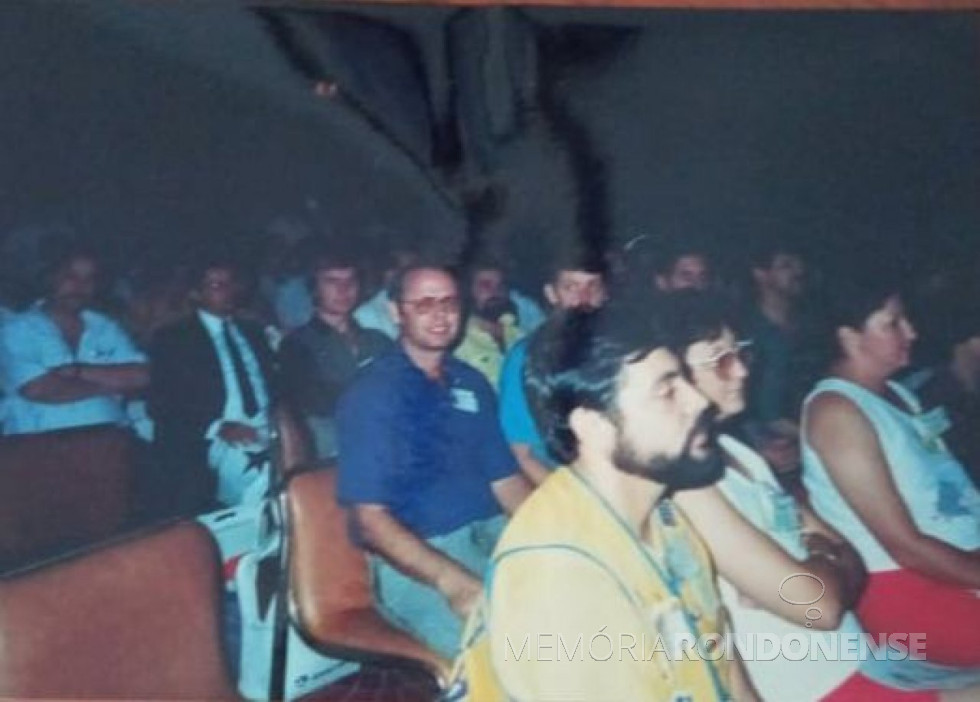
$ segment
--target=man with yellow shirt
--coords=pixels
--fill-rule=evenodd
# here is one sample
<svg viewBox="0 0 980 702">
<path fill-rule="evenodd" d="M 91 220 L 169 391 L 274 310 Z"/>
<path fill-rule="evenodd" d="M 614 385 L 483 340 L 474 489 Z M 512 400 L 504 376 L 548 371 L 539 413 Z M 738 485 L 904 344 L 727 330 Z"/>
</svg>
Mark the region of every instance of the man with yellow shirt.
<svg viewBox="0 0 980 702">
<path fill-rule="evenodd" d="M 450 699 L 591 702 L 695 701 L 752 698 L 739 661 L 711 643 L 727 632 L 707 552 L 680 512 L 663 496 L 674 490 L 711 484 L 721 475 L 722 464 L 711 436 L 707 400 L 689 383 L 658 330 L 640 320 L 652 316 L 609 312 L 575 311 L 551 321 L 531 343 L 525 377 L 531 408 L 550 451 L 565 464 L 543 483 L 515 515 L 495 549 L 481 606 L 470 620 Z"/>
<path fill-rule="evenodd" d="M 496 391 L 505 354 L 522 336 L 515 307 L 509 295 L 503 266 L 487 257 L 471 265 L 467 283 L 468 315 L 463 334 L 454 352 L 455 357 L 476 368 Z"/>
</svg>

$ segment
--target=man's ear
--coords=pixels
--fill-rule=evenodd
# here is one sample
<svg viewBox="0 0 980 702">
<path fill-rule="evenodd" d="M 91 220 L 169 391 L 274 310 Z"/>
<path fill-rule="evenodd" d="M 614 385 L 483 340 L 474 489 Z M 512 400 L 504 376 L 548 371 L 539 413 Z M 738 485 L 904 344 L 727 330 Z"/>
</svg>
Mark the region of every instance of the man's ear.
<svg viewBox="0 0 980 702">
<path fill-rule="evenodd" d="M 763 269 L 752 267 L 751 272 L 752 277 L 755 284 L 760 285 L 764 283 L 767 277 L 768 273 L 767 269 Z"/>
<path fill-rule="evenodd" d="M 543 290 L 545 298 L 551 306 L 557 306 L 558 302 L 558 297 L 554 287 L 552 283 L 548 283 L 544 285 Z"/>
<path fill-rule="evenodd" d="M 588 447 L 589 452 L 598 452 L 604 455 L 611 455 L 616 444 L 616 431 L 612 423 L 602 414 L 594 410 L 578 407 L 569 415 L 569 426 L 578 440 L 580 453 L 583 447 Z"/>
<path fill-rule="evenodd" d="M 662 274 L 655 274 L 654 278 L 654 282 L 657 289 L 663 292 L 669 292 L 669 281 L 668 277 Z"/>
</svg>

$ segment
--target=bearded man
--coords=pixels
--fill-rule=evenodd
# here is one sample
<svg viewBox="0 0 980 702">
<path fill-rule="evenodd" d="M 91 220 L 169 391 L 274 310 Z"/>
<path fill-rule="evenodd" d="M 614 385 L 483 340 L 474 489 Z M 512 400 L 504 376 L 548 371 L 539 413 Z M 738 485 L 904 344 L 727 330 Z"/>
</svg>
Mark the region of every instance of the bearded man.
<svg viewBox="0 0 980 702">
<path fill-rule="evenodd" d="M 468 317 L 462 337 L 454 353 L 455 357 L 476 368 L 488 381 L 493 389 L 497 389 L 503 363 L 506 353 L 522 337 L 515 306 L 511 299 L 503 266 L 490 259 L 484 259 L 471 266 L 466 286 Z"/>
<path fill-rule="evenodd" d="M 712 415 L 707 400 L 689 382 L 659 329 L 640 321 L 651 317 L 611 309 L 604 311 L 572 311 L 547 323 L 529 345 L 525 379 L 531 408 L 550 452 L 563 462 L 523 504 L 497 544 L 485 582 L 483 602 L 470 620 L 451 695 L 456 699 L 573 700 L 716 700 L 753 698 L 738 658 L 705 651 L 676 656 L 677 642 L 718 640 L 727 631 L 709 556 L 700 539 L 668 495 L 677 490 L 709 485 L 721 476 L 722 466 L 710 429 Z"/>
</svg>

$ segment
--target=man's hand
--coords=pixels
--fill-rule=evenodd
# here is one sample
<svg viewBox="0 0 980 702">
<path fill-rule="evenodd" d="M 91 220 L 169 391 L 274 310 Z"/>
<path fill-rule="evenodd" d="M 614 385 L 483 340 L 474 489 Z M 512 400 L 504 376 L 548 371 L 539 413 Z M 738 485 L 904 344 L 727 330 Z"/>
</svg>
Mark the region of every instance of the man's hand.
<svg viewBox="0 0 980 702">
<path fill-rule="evenodd" d="M 866 577 L 864 565 L 859 556 L 853 548 L 845 542 L 836 541 L 819 532 L 804 531 L 802 535 L 803 542 L 809 553 L 808 563 L 813 559 L 821 559 L 835 566 L 839 572 L 841 588 L 841 598 L 844 604 L 849 608 L 856 604 L 864 588 Z"/>
<path fill-rule="evenodd" d="M 227 443 L 233 445 L 252 444 L 258 442 L 259 436 L 256 429 L 243 423 L 227 421 L 223 422 L 218 432 L 218 437 Z"/>
<path fill-rule="evenodd" d="M 478 601 L 481 591 L 481 581 L 462 565 L 406 528 L 393 517 L 385 506 L 377 504 L 360 504 L 352 507 L 353 526 L 367 549 L 388 561 L 390 565 L 406 575 L 434 589 L 446 598 L 454 612 L 463 619 L 467 617 Z"/>
<path fill-rule="evenodd" d="M 452 567 L 444 570 L 436 580 L 436 587 L 446 598 L 454 612 L 465 622 L 478 602 L 482 591 L 482 586 L 479 580 L 463 568 Z"/>
<path fill-rule="evenodd" d="M 820 553 L 824 554 L 829 557 L 839 559 L 842 557 L 842 549 L 840 544 L 832 540 L 825 535 L 817 532 L 805 531 L 802 534 L 803 543 L 811 556 Z"/>
</svg>

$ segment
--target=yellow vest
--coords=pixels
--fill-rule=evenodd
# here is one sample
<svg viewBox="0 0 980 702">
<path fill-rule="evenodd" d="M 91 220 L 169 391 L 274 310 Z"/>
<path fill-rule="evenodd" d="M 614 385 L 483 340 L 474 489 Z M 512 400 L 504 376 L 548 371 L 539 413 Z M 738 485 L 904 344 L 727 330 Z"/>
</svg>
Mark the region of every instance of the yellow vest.
<svg viewBox="0 0 980 702">
<path fill-rule="evenodd" d="M 712 701 L 730 698 L 729 665 L 720 649 L 712 649 L 706 657 L 693 652 L 695 638 L 722 633 L 724 617 L 708 552 L 680 512 L 667 500 L 654 509 L 653 545 L 642 544 L 590 485 L 567 468 L 560 468 L 521 506 L 496 547 L 484 589 L 484 600 L 467 623 L 462 649 L 446 699 L 479 702 L 553 700 L 592 702 Z M 675 645 L 679 632 L 690 642 L 689 655 L 679 655 Z M 578 624 L 596 627 L 590 631 L 579 631 Z M 616 650 L 611 658 L 607 638 Z M 636 644 L 627 651 L 631 636 Z"/>
</svg>

